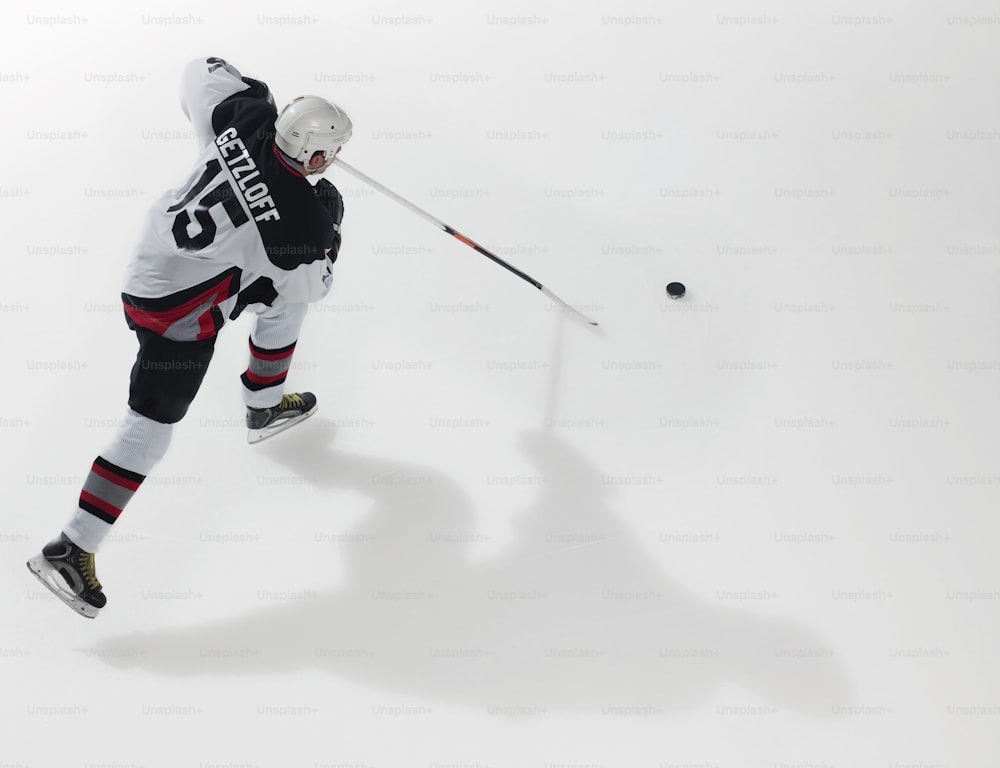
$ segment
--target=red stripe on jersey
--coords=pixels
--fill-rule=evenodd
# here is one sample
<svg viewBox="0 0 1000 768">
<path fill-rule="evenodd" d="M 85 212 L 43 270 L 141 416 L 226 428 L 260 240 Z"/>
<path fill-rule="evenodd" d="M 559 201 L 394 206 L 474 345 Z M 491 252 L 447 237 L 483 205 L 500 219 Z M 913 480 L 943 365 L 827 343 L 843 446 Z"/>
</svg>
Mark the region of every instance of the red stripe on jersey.
<svg viewBox="0 0 1000 768">
<path fill-rule="evenodd" d="M 274 376 L 263 377 L 252 373 L 249 369 L 243 374 L 246 376 L 247 380 L 255 384 L 264 385 L 268 385 L 280 382 L 287 377 L 287 372 L 282 373 Z"/>
<path fill-rule="evenodd" d="M 137 325 L 163 336 L 170 326 L 196 309 L 210 303 L 211 308 L 225 301 L 232 294 L 231 287 L 234 277 L 230 274 L 220 283 L 211 287 L 202 293 L 175 307 L 164 310 L 152 310 L 135 307 L 125 303 L 124 310 Z M 210 311 L 204 311 L 198 318 L 199 332 L 196 338 L 201 341 L 214 335 L 215 330 Z"/>
<path fill-rule="evenodd" d="M 92 467 L 91 471 L 95 474 L 115 484 L 134 492 L 138 490 L 140 483 L 121 476 L 106 469 L 100 466 L 95 462 Z"/>
<path fill-rule="evenodd" d="M 115 507 L 102 499 L 84 491 L 80 493 L 80 501 L 88 503 L 101 510 L 113 518 L 117 519 L 123 511 L 119 508 Z"/>
<path fill-rule="evenodd" d="M 294 352 L 294 346 L 286 351 L 275 353 L 265 353 L 255 348 L 252 342 L 249 344 L 252 357 L 259 360 L 272 361 L 280 360 L 290 358 Z"/>
</svg>

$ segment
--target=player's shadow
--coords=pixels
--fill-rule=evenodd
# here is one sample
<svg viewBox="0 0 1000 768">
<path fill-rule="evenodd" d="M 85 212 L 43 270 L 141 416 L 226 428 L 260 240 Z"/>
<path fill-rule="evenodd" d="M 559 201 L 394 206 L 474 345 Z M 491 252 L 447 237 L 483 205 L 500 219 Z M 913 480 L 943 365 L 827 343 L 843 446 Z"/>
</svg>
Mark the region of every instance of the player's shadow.
<svg viewBox="0 0 1000 768">
<path fill-rule="evenodd" d="M 544 707 L 548 710 L 600 712 L 609 707 L 689 708 L 713 696 L 721 686 L 733 686 L 735 699 L 822 716 L 849 697 L 846 674 L 835 655 L 808 653 L 827 646 L 821 637 L 798 622 L 767 617 L 692 597 L 681 585 L 668 579 L 613 510 L 613 490 L 592 463 L 552 431 L 524 433 L 519 446 L 534 471 L 513 481 L 538 485 L 533 503 L 517 517 L 513 541 L 493 558 L 469 559 L 467 552 L 476 548 L 476 518 L 471 500 L 451 478 L 428 467 L 338 450 L 330 430 L 314 426 L 271 446 L 261 446 L 271 457 L 326 492 L 355 491 L 371 497 L 373 508 L 324 550 L 309 553 L 340 560 L 344 579 L 337 588 L 189 628 L 148 631 L 105 640 L 93 654 L 109 663 L 170 675 L 259 675 L 314 669 L 373 688 L 480 709 L 499 706 Z"/>
</svg>

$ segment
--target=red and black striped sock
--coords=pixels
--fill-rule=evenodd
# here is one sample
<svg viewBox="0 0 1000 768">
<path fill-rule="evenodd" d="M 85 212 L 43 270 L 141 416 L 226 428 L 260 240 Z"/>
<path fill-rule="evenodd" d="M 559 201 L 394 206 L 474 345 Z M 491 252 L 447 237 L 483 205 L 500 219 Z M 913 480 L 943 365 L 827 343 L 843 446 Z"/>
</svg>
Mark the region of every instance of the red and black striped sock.
<svg viewBox="0 0 1000 768">
<path fill-rule="evenodd" d="M 243 384 L 248 390 L 255 392 L 272 387 L 281 385 L 285 382 L 290 366 L 296 343 L 277 349 L 265 349 L 256 345 L 250 340 L 250 358 L 248 367 L 241 377 Z"/>
<path fill-rule="evenodd" d="M 98 456 L 94 462 L 81 491 L 79 501 L 79 508 L 107 523 L 112 524 L 116 521 L 146 476 L 122 468 Z"/>
</svg>

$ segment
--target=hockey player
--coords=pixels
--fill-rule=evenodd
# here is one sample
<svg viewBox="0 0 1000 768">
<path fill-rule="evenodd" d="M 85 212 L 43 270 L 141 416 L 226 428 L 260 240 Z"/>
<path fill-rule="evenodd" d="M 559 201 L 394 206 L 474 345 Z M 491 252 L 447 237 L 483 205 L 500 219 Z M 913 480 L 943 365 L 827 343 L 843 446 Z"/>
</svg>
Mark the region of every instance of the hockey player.
<svg viewBox="0 0 1000 768">
<path fill-rule="evenodd" d="M 341 240 L 342 196 L 326 178 L 313 185 L 305 177 L 323 174 L 352 133 L 352 122 L 339 107 L 317 96 L 296 97 L 279 114 L 266 83 L 242 75 L 222 58 L 200 58 L 187 65 L 182 78 L 181 106 L 192 124 L 201 156 L 182 186 L 165 192 L 152 206 L 125 276 L 122 297 L 127 325 L 138 335 L 139 349 L 131 374 L 128 409 L 118 434 L 95 460 L 81 490 L 77 508 L 62 533 L 27 562 L 30 570 L 61 599 L 86 617 L 94 618 L 107 601 L 95 571 L 94 553 L 142 482 L 166 452 L 174 425 L 184 417 L 205 376 L 219 329 L 246 309 L 256 314 L 249 341 L 249 364 L 241 378 L 249 442 L 254 443 L 301 421 L 317 411 L 316 398 L 310 392 L 284 393 L 283 387 L 307 306 L 328 294 Z"/>
</svg>

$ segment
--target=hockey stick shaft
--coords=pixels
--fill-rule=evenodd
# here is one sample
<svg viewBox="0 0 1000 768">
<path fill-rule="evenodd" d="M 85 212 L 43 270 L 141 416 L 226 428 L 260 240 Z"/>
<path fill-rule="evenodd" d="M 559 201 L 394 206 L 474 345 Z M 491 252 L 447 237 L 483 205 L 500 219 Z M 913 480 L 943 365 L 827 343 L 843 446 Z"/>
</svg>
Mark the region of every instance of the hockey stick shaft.
<svg viewBox="0 0 1000 768">
<path fill-rule="evenodd" d="M 442 230 L 532 285 L 557 304 L 578 316 L 589 324 L 596 326 L 597 322 L 588 317 L 568 304 L 537 280 L 499 257 L 487 249 L 388 188 L 337 157 L 333 161 L 346 171 Z"/>
</svg>

